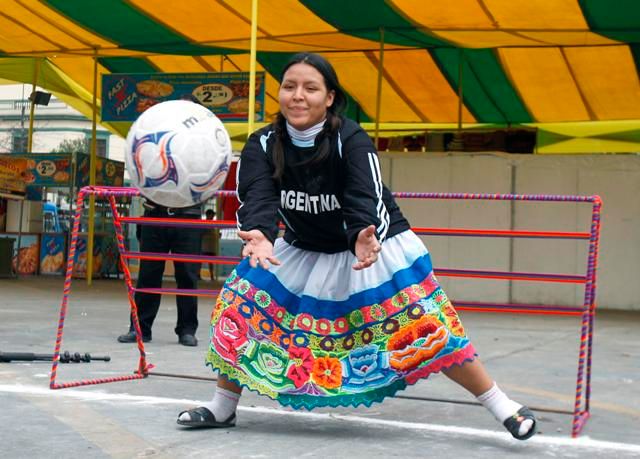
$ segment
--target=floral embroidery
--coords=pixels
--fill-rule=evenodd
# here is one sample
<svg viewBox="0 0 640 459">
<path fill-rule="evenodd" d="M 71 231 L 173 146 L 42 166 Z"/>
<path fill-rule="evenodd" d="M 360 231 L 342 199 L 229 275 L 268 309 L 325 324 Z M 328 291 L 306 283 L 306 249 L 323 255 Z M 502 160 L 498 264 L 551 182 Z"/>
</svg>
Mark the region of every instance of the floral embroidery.
<svg viewBox="0 0 640 459">
<path fill-rule="evenodd" d="M 228 289 L 224 289 L 222 292 L 221 297 L 224 302 L 228 303 L 232 303 L 235 297 L 235 294 L 232 290 Z"/>
<path fill-rule="evenodd" d="M 396 294 L 392 299 L 392 303 L 396 308 L 400 308 L 406 306 L 410 301 L 409 295 L 406 292 L 402 291 Z"/>
<path fill-rule="evenodd" d="M 364 317 L 361 311 L 359 310 L 353 310 L 349 315 L 349 320 L 353 326 L 354 328 L 358 328 L 364 324 Z"/>
<path fill-rule="evenodd" d="M 259 327 L 262 332 L 268 335 L 272 334 L 273 332 L 274 327 L 273 323 L 266 319 L 264 319 L 259 322 Z"/>
<path fill-rule="evenodd" d="M 247 302 L 245 302 L 237 306 L 237 308 L 238 312 L 244 317 L 248 319 L 252 317 L 254 312 L 254 308 L 252 304 Z"/>
<path fill-rule="evenodd" d="M 328 352 L 333 350 L 335 346 L 335 341 L 333 338 L 329 337 L 324 337 L 320 342 L 320 347 L 324 350 Z"/>
<path fill-rule="evenodd" d="M 339 360 L 331 357 L 319 357 L 314 361 L 312 369 L 313 378 L 319 385 L 328 389 L 333 389 L 337 388 L 341 385 L 342 377 L 342 368 Z"/>
<path fill-rule="evenodd" d="M 227 361 L 233 364 L 237 363 L 237 351 L 241 346 L 247 342 L 247 335 L 248 328 L 244 318 L 235 310 L 231 309 L 227 309 L 222 314 L 215 326 L 214 333 L 212 334 L 211 343 L 220 356 Z"/>
<path fill-rule="evenodd" d="M 435 293 L 434 299 L 435 303 L 439 306 L 441 306 L 447 301 L 447 297 L 444 294 L 440 288 L 436 294 Z"/>
<path fill-rule="evenodd" d="M 364 344 L 368 344 L 373 340 L 374 336 L 374 334 L 372 330 L 367 328 L 368 329 L 363 330 L 362 333 L 362 340 Z"/>
<path fill-rule="evenodd" d="M 371 306 L 369 313 L 373 320 L 379 321 L 383 320 L 387 317 L 387 313 L 385 309 L 379 304 L 375 304 Z"/>
<path fill-rule="evenodd" d="M 243 279 L 238 282 L 237 287 L 238 292 L 243 295 L 248 292 L 250 288 L 250 284 L 247 280 Z"/>
<path fill-rule="evenodd" d="M 420 303 L 415 303 L 409 307 L 408 310 L 407 315 L 412 319 L 418 319 L 424 314 L 424 310 Z"/>
<path fill-rule="evenodd" d="M 287 372 L 287 377 L 292 380 L 296 388 L 300 388 L 309 380 L 314 361 L 313 356 L 310 350 L 306 348 L 290 347 L 289 350 L 289 357 L 291 364 Z"/>
<path fill-rule="evenodd" d="M 461 337 L 465 336 L 465 332 L 461 322 L 454 308 L 448 300 L 442 307 L 447 326 L 451 331 L 453 335 Z"/>
<path fill-rule="evenodd" d="M 417 284 L 413 284 L 411 287 L 411 288 L 416 295 L 421 298 L 425 297 L 426 296 L 426 292 L 424 288 L 421 285 Z"/>
<path fill-rule="evenodd" d="M 264 308 L 268 307 L 271 302 L 271 296 L 266 292 L 262 290 L 258 290 L 254 296 L 255 301 L 260 307 Z"/>
<path fill-rule="evenodd" d="M 310 331 L 312 327 L 314 322 L 313 318 L 310 314 L 304 313 L 302 313 L 297 316 L 296 321 L 296 325 L 301 329 L 305 331 Z"/>
<path fill-rule="evenodd" d="M 360 390 L 386 384 L 394 375 L 384 371 L 388 366 L 388 361 L 377 345 L 368 345 L 353 351 L 343 363 L 343 375 L 345 379 L 344 388 L 349 388 L 353 390 Z"/>
<path fill-rule="evenodd" d="M 313 311 L 294 314 L 274 300 L 270 286 L 251 281 L 233 274 L 227 281 L 217 301 L 211 318 L 212 332 L 207 361 L 222 374 L 237 382 L 294 408 L 304 407 L 369 404 L 433 372 L 473 357 L 473 349 L 465 335 L 456 312 L 432 274 L 422 280 L 372 304 L 361 304 L 343 315 L 335 318 L 315 317 Z"/>
<path fill-rule="evenodd" d="M 225 285 L 229 285 L 233 283 L 237 278 L 237 274 L 235 270 L 233 270 L 225 282 Z"/>
<path fill-rule="evenodd" d="M 386 334 L 391 334 L 397 331 L 400 327 L 398 320 L 394 319 L 388 319 L 383 323 L 382 327 L 382 331 Z"/>
<path fill-rule="evenodd" d="M 344 318 L 340 317 L 342 318 L 337 318 L 333 323 L 336 333 L 344 333 L 348 331 L 349 329 L 349 325 L 348 321 Z"/>
<path fill-rule="evenodd" d="M 425 316 L 410 325 L 403 327 L 390 338 L 387 347 L 390 351 L 390 364 L 392 368 L 405 371 L 414 369 L 423 363 L 436 356 L 445 346 L 448 338 L 448 332 L 444 325 L 437 319 L 431 316 Z"/>
<path fill-rule="evenodd" d="M 282 323 L 284 320 L 287 314 L 286 309 L 282 307 L 279 307 L 271 306 L 268 311 L 271 315 L 278 323 Z"/>
<path fill-rule="evenodd" d="M 281 334 L 279 341 L 280 346 L 284 349 L 287 350 L 291 347 L 291 339 L 290 335 L 285 334 Z"/>
<path fill-rule="evenodd" d="M 331 333 L 331 323 L 332 322 L 327 319 L 317 319 L 315 322 L 315 328 L 317 333 L 324 335 Z"/>
<path fill-rule="evenodd" d="M 277 387 L 282 387 L 285 385 L 284 378 L 288 357 L 289 355 L 272 343 L 260 343 L 257 348 L 253 357 L 250 361 L 247 367 L 257 378 L 265 378 L 273 385 Z"/>
<path fill-rule="evenodd" d="M 293 344 L 298 347 L 304 347 L 308 345 L 309 344 L 309 340 L 308 336 L 301 333 L 298 333 L 294 335 L 293 340 Z"/>
<path fill-rule="evenodd" d="M 354 335 L 349 335 L 344 338 L 342 345 L 345 350 L 349 350 L 352 349 L 355 344 L 355 339 Z"/>
</svg>

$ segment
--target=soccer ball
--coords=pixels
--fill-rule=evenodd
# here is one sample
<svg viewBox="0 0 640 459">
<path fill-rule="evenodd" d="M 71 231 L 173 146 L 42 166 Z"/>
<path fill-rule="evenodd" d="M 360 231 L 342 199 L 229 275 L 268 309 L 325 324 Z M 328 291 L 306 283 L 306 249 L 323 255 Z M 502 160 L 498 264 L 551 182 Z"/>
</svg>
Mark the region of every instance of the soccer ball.
<svg viewBox="0 0 640 459">
<path fill-rule="evenodd" d="M 173 100 L 157 104 L 142 113 L 130 129 L 126 139 L 125 162 L 132 183 L 140 190 L 141 194 L 155 203 L 168 207 L 178 208 L 196 205 L 209 199 L 224 183 L 232 158 L 231 140 L 221 121 L 208 109 L 193 102 L 182 100 Z"/>
</svg>

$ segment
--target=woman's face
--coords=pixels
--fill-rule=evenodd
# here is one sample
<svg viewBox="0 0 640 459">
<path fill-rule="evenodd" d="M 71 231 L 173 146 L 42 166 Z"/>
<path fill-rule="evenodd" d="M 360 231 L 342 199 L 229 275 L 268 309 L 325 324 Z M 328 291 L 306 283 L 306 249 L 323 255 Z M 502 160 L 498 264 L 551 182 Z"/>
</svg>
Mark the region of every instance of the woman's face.
<svg viewBox="0 0 640 459">
<path fill-rule="evenodd" d="M 335 91 L 328 91 L 322 74 L 311 65 L 303 63 L 298 63 L 291 66 L 285 73 L 279 91 L 280 110 L 291 126 L 299 130 L 303 130 L 313 126 L 323 120 L 326 116 L 327 108 L 331 106 L 334 100 Z"/>
</svg>

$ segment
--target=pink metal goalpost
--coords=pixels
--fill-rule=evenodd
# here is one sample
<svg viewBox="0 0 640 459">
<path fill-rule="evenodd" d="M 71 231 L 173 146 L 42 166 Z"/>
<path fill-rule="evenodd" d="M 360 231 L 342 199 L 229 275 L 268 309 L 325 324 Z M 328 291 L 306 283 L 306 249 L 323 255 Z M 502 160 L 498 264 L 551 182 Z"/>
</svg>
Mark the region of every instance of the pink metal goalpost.
<svg viewBox="0 0 640 459">
<path fill-rule="evenodd" d="M 236 228 L 236 221 L 214 220 L 171 219 L 121 216 L 117 209 L 116 198 L 139 196 L 140 192 L 134 188 L 90 186 L 81 189 L 77 197 L 75 216 L 69 246 L 67 264 L 50 378 L 50 389 L 57 389 L 146 378 L 153 367 L 147 360 L 138 320 L 134 295 L 136 291 L 161 294 L 215 297 L 219 290 L 187 290 L 164 288 L 137 289 L 133 286 L 127 260 L 167 260 L 197 263 L 228 264 L 236 265 L 241 257 L 193 255 L 137 252 L 127 250 L 122 224 L 137 224 L 211 229 L 216 228 Z M 125 282 L 137 340 L 139 354 L 138 367 L 132 374 L 112 377 L 57 383 L 57 373 L 65 319 L 67 312 L 76 250 L 84 201 L 88 195 L 108 200 L 112 214 L 121 267 Z M 588 257 L 584 275 L 442 268 L 433 270 L 437 276 L 582 284 L 584 285 L 584 302 L 580 307 L 507 303 L 452 301 L 456 309 L 483 312 L 581 316 L 581 326 L 574 408 L 572 414 L 572 437 L 578 436 L 590 415 L 591 378 L 594 322 L 596 307 L 596 280 L 600 232 L 600 217 L 602 202 L 599 196 L 492 194 L 454 193 L 421 193 L 397 192 L 393 196 L 402 199 L 522 201 L 587 203 L 592 205 L 590 232 L 582 232 L 482 229 L 448 228 L 412 228 L 415 234 L 437 236 L 520 238 L 578 240 L 588 241 Z M 235 191 L 218 191 L 217 196 L 234 197 Z"/>
</svg>

